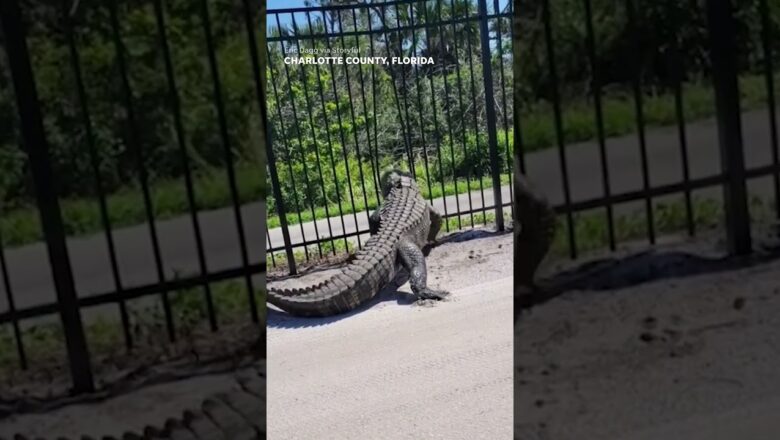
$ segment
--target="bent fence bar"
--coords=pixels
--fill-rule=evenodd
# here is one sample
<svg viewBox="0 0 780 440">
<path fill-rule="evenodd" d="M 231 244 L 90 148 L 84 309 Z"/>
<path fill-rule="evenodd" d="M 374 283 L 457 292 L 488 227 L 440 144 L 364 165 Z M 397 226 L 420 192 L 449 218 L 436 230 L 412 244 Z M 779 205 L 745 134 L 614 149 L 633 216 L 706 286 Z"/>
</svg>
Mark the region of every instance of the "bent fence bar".
<svg viewBox="0 0 780 440">
<path fill-rule="evenodd" d="M 367 219 L 380 197 L 379 179 L 382 169 L 395 165 L 413 172 L 430 201 L 443 196 L 436 206 L 446 218 L 456 219 L 456 229 L 494 221 L 498 229 L 503 230 L 504 210 L 512 205 L 502 190 L 511 197 L 511 75 L 511 3 L 501 0 L 402 0 L 388 2 L 269 10 L 267 55 L 269 91 L 268 109 L 273 138 L 267 148 L 273 198 L 268 199 L 269 227 L 266 237 L 271 266 L 284 265 L 294 274 L 296 259 L 305 261 L 337 253 L 337 248 L 361 247 L 368 230 Z M 352 65 L 351 58 L 362 58 L 373 61 Z M 345 59 L 340 65 L 329 58 Z"/>
<path fill-rule="evenodd" d="M 93 360 L 85 335 L 84 311 L 99 306 L 117 305 L 126 349 L 131 352 L 136 346 L 128 302 L 141 298 L 159 298 L 164 312 L 164 328 L 171 342 L 178 340 L 177 320 L 182 314 L 171 302 L 173 291 L 198 296 L 193 290 L 202 290 L 205 317 L 212 332 L 220 328 L 220 315 L 211 286 L 221 281 L 240 280 L 246 294 L 243 299 L 247 322 L 261 324 L 254 277 L 265 272 L 266 264 L 261 241 L 251 242 L 250 236 L 261 237 L 264 218 L 247 218 L 250 199 L 239 191 L 235 167 L 240 157 L 252 156 L 250 143 L 235 134 L 234 125 L 251 121 L 247 127 L 257 127 L 267 135 L 264 105 L 265 93 L 256 40 L 260 11 L 249 0 L 230 6 L 237 34 L 246 45 L 231 53 L 234 68 L 242 67 L 240 87 L 245 87 L 247 101 L 238 114 L 232 101 L 236 86 L 232 72 L 219 69 L 225 55 L 224 22 L 214 22 L 212 13 L 224 17 L 226 6 L 204 0 L 198 2 L 194 43 L 171 31 L 174 10 L 162 0 L 151 0 L 140 6 L 109 2 L 104 6 L 69 8 L 65 1 L 60 9 L 50 5 L 23 11 L 18 0 L 0 2 L 2 37 L 10 81 L 6 82 L 15 99 L 19 125 L 18 145 L 22 145 L 34 184 L 34 193 L 53 280 L 54 302 L 39 301 L 22 307 L 19 300 L 36 292 L 14 290 L 14 272 L 9 260 L 21 253 L 0 243 L 0 267 L 7 310 L 0 310 L 0 326 L 11 325 L 19 367 L 25 371 L 30 365 L 23 322 L 58 314 L 64 333 L 67 359 L 76 393 L 94 391 Z M 74 280 L 74 240 L 68 239 L 59 198 L 69 196 L 63 183 L 85 171 L 91 174 L 99 219 L 105 241 L 107 266 L 114 288 L 108 291 L 86 291 Z M 57 80 L 73 81 L 53 96 L 72 112 L 71 125 L 53 123 L 71 136 L 77 147 L 67 151 L 88 157 L 85 168 L 52 168 L 62 153 L 52 148 L 52 119 L 53 106 L 43 104 L 40 78 L 52 79 L 30 46 L 46 41 L 61 50 L 63 63 L 57 65 Z M 118 229 L 111 216 L 110 184 L 105 177 L 110 169 L 96 147 L 120 146 L 129 153 L 128 162 L 119 164 L 125 176 L 137 182 L 144 212 L 140 228 Z M 186 232 L 180 237 L 189 244 L 177 243 L 165 248 L 153 180 L 163 157 L 172 171 L 165 177 L 183 191 L 181 217 L 170 220 L 192 230 L 191 238 Z M 138 246 L 149 239 L 153 275 L 135 283 L 123 277 L 117 236 L 130 233 Z M 193 93 L 193 76 L 201 75 L 205 85 L 199 110 L 215 115 L 213 151 L 204 159 L 202 142 L 190 132 L 199 129 L 186 119 L 193 116 L 184 95 Z M 206 214 L 198 178 L 212 169 L 225 170 L 228 208 Z M 161 136 L 149 141 L 148 93 L 140 100 L 138 91 L 149 83 L 139 82 L 138 70 L 148 68 L 161 72 L 158 81 L 160 102 L 152 108 L 166 124 Z M 234 263 L 221 261 L 220 244 L 208 243 L 207 233 L 232 231 L 236 234 Z M 140 45 L 137 34 L 127 35 L 128 15 L 148 14 L 153 30 Z M 107 111 L 107 102 L 96 99 L 93 82 L 112 80 L 120 112 Z M 100 77 L 86 71 L 87 57 L 93 66 L 103 62 L 87 32 L 113 57 L 112 67 Z M 205 69 L 178 70 L 176 57 L 190 49 L 185 45 L 202 44 L 195 64 Z M 33 18 L 42 11 L 54 14 L 56 24 L 49 29 Z M 192 267 L 176 268 L 169 256 L 192 255 Z M 220 231 L 207 231 L 203 224 L 215 215 Z M 263 164 L 246 161 L 240 164 L 262 175 Z M 106 127 L 121 127 L 118 137 L 106 139 Z M 136 53 L 143 47 L 152 47 L 151 57 L 139 58 Z M 103 15 L 99 27 L 84 23 Z M 228 87 L 223 83 L 228 76 L 233 83 Z M 63 139 L 55 138 L 58 148 Z M 131 268 L 137 274 L 142 268 Z"/>
</svg>

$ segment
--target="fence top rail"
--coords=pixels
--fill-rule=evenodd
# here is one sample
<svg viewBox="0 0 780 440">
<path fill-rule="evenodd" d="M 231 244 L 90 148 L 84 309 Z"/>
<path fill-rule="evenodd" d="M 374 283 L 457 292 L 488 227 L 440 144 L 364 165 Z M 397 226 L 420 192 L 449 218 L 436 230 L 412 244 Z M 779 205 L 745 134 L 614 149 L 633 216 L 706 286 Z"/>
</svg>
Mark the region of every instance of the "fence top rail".
<svg viewBox="0 0 780 440">
<path fill-rule="evenodd" d="M 400 5 L 405 5 L 419 3 L 426 3 L 435 0 L 390 0 L 392 1 L 380 2 L 361 3 L 338 5 L 301 7 L 289 8 L 267 9 L 267 14 L 299 13 L 302 12 L 316 12 L 314 11 L 324 12 L 338 10 L 360 9 L 390 7 Z M 511 8 L 511 1 L 507 3 L 507 8 Z"/>
<path fill-rule="evenodd" d="M 419 30 L 428 28 L 469 22 L 474 21 L 479 21 L 483 16 L 476 14 L 471 16 L 454 19 L 423 23 L 419 23 L 412 25 L 367 30 L 355 31 L 329 32 L 313 34 L 304 34 L 298 33 L 279 36 L 279 34 L 267 38 L 267 42 L 286 42 L 304 40 L 332 38 L 371 35 L 376 35 L 415 30 Z M 487 19 L 491 20 L 499 18 L 511 18 L 511 13 L 503 13 L 501 14 L 487 14 Z"/>
</svg>

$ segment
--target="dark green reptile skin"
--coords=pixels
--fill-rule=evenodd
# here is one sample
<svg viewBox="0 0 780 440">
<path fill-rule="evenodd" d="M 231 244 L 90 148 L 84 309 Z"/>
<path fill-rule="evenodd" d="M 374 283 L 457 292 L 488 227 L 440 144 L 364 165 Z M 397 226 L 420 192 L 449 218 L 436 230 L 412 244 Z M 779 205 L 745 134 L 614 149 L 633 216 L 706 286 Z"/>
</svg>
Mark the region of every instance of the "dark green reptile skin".
<svg viewBox="0 0 780 440">
<path fill-rule="evenodd" d="M 356 254 L 354 260 L 340 269 L 339 273 L 316 285 L 293 289 L 280 289 L 268 284 L 268 302 L 294 315 L 313 317 L 335 315 L 354 309 L 372 298 L 388 283 L 392 280 L 397 270 L 399 245 L 413 243 L 419 250 L 437 232 L 441 222 L 435 221 L 435 231 L 432 235 L 432 210 L 422 196 L 414 179 L 402 171 L 394 170 L 383 175 L 382 181 L 386 182 L 383 188 L 384 200 L 379 210 L 380 225 L 377 231 Z M 422 278 L 417 274 L 417 279 L 412 280 L 414 287 L 425 286 L 424 261 L 422 266 L 416 264 L 415 269 L 422 267 Z M 412 270 L 417 273 L 421 270 Z"/>
</svg>

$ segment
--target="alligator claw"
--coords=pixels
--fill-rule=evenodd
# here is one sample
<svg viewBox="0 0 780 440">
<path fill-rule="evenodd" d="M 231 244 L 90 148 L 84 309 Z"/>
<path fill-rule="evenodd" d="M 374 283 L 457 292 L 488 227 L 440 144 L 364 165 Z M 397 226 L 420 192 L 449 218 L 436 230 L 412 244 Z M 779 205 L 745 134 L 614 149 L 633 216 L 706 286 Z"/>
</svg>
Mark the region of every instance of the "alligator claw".
<svg viewBox="0 0 780 440">
<path fill-rule="evenodd" d="M 451 292 L 440 290 L 435 290 L 428 288 L 419 291 L 417 294 L 420 299 L 425 299 L 442 300 L 449 296 Z"/>
</svg>

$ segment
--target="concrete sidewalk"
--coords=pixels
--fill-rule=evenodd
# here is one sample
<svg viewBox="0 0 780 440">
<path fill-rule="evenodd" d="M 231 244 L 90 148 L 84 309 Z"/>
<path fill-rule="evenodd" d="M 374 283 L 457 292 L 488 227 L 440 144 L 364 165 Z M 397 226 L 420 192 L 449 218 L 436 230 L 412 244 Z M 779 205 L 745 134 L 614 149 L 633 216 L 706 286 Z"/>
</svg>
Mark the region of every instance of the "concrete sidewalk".
<svg viewBox="0 0 780 440">
<path fill-rule="evenodd" d="M 426 307 L 415 304 L 408 282 L 395 290 L 392 285 L 368 303 L 352 312 L 327 318 L 299 318 L 269 309 L 268 348 L 268 438 L 293 440 L 322 439 L 508 439 L 512 437 L 512 267 L 503 263 L 512 256 L 511 233 L 443 244 L 433 249 L 428 257 L 429 281 L 434 287 L 451 291 L 451 299 Z M 325 274 L 309 275 L 309 282 Z"/>
</svg>

